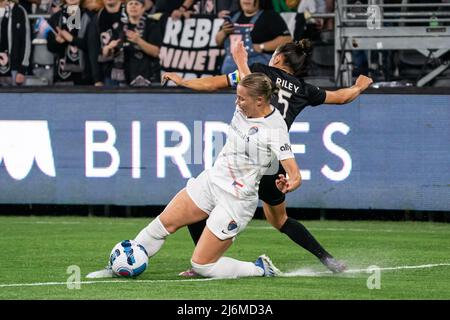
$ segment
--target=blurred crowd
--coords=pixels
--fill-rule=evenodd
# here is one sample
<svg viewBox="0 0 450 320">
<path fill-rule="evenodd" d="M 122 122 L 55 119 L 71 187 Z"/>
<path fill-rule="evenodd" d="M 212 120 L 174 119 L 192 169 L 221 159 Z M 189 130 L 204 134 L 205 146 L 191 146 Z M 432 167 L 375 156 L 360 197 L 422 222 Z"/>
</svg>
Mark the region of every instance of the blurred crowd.
<svg viewBox="0 0 450 320">
<path fill-rule="evenodd" d="M 226 73 L 234 70 L 235 66 L 231 57 L 231 49 L 236 41 L 243 40 L 249 52 L 249 63 L 268 63 L 276 47 L 290 41 L 308 38 L 322 45 L 334 46 L 334 18 L 314 18 L 314 14 L 333 13 L 335 9 L 335 0 L 0 0 L 0 86 L 21 85 L 58 85 L 133 86 L 140 87 L 159 85 L 161 76 L 160 51 L 167 19 L 185 19 L 195 15 L 207 15 L 225 19 L 216 36 L 216 43 L 225 49 L 225 55 L 218 73 Z M 356 73 L 368 75 L 370 61 L 362 54 L 354 56 L 357 63 Z M 294 28 L 290 28 L 281 15 L 285 12 L 297 12 Z M 349 1 L 357 5 L 368 1 Z"/>
</svg>

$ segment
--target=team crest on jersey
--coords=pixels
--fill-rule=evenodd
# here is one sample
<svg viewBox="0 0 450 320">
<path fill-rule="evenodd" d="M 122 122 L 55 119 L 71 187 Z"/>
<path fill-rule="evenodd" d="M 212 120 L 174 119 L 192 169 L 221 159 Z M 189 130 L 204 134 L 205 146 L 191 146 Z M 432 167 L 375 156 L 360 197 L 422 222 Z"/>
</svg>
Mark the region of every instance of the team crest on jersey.
<svg viewBox="0 0 450 320">
<path fill-rule="evenodd" d="M 257 133 L 259 130 L 257 126 L 254 126 L 250 128 L 248 132 L 248 135 L 252 135 Z"/>
<path fill-rule="evenodd" d="M 237 223 L 233 220 L 231 220 L 228 225 L 227 230 L 230 231 L 231 231 L 237 228 L 238 227 Z"/>
</svg>

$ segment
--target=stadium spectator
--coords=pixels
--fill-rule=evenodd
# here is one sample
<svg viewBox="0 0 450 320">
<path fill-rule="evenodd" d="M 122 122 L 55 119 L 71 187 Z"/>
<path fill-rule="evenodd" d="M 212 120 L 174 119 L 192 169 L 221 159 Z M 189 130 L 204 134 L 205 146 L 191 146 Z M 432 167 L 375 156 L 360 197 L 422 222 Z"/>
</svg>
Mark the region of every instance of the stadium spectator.
<svg viewBox="0 0 450 320">
<path fill-rule="evenodd" d="M 223 256 L 237 235 L 243 231 L 252 218 L 258 204 L 258 188 L 259 182 L 271 163 L 278 159 L 289 175 L 288 179 L 282 174 L 276 182 L 276 187 L 283 193 L 291 192 L 298 188 L 301 182 L 300 172 L 291 149 L 287 148 L 290 144 L 286 125 L 280 113 L 271 106 L 270 98 L 275 88 L 268 77 L 260 73 L 247 75 L 238 85 L 235 112 L 231 123 L 227 141 L 213 167 L 202 172 L 199 176 L 188 181 L 186 187 L 179 192 L 166 207 L 164 211 L 139 233 L 135 240 L 145 248 L 149 257 L 154 256 L 161 248 L 167 237 L 182 227 L 207 218 L 206 226 L 192 254 L 191 265 L 197 273 L 205 277 L 220 278 L 230 278 L 260 276 L 274 276 L 279 272 L 267 257 L 262 256 L 254 263 L 241 261 Z M 112 277 L 112 270 L 105 269 L 88 275 L 88 277 Z M 253 138 L 243 138 L 244 133 L 253 132 Z"/>
<path fill-rule="evenodd" d="M 125 75 L 123 69 L 124 58 L 123 47 L 117 45 L 124 37 L 123 28 L 124 30 L 124 24 L 128 21 L 125 4 L 121 4 L 121 0 L 104 0 L 104 8 L 100 10 L 94 18 L 90 28 L 88 40 L 90 49 L 90 60 L 92 67 L 92 77 L 96 86 L 118 86 L 121 81 L 125 81 Z M 116 50 L 109 50 L 109 55 L 103 55 L 103 48 L 116 46 Z"/>
<path fill-rule="evenodd" d="M 217 17 L 220 18 L 224 18 L 222 17 L 228 16 L 233 12 L 237 12 L 240 8 L 239 0 L 224 0 L 220 1 L 217 1 L 216 4 Z"/>
<path fill-rule="evenodd" d="M 324 27 L 324 19 L 320 18 L 313 18 L 312 15 L 316 13 L 327 13 L 327 4 L 325 0 L 301 0 L 297 8 L 297 12 L 300 14 L 297 16 L 294 37 L 295 40 L 300 40 L 306 38 L 312 40 L 312 41 L 320 39 L 320 34 Z"/>
<path fill-rule="evenodd" d="M 159 12 L 164 14 L 171 15 L 173 11 L 179 9 L 183 4 L 185 0 L 169 0 L 171 1 L 165 0 L 156 0 L 155 2 L 156 12 Z M 190 8 L 184 8 L 186 10 Z"/>
<path fill-rule="evenodd" d="M 144 15 L 145 11 L 145 0 L 128 0 L 126 7 L 129 20 L 124 29 L 125 35 L 125 40 L 123 44 L 124 48 L 124 63 L 126 80 L 128 85 L 135 86 L 150 86 L 151 83 L 160 85 L 160 78 L 161 68 L 159 60 L 159 54 L 162 41 L 160 24 L 156 21 Z"/>
<path fill-rule="evenodd" d="M 54 53 L 56 57 L 55 76 L 55 84 L 62 85 L 86 85 L 91 84 L 90 68 L 88 54 L 87 34 L 89 25 L 91 21 L 90 15 L 80 5 L 80 0 L 66 0 L 61 9 L 50 17 L 49 22 L 50 25 L 56 33 L 50 32 L 48 35 L 48 41 L 47 46 L 49 50 Z"/>
<path fill-rule="evenodd" d="M 230 2 L 230 6 L 232 1 L 225 1 L 222 4 L 221 1 L 213 0 L 185 0 L 180 7 L 174 10 L 171 14 L 172 19 L 188 18 L 193 14 L 214 15 L 219 17 L 223 17 L 224 15 L 229 14 L 229 7 L 226 7 L 227 3 Z"/>
<path fill-rule="evenodd" d="M 170 15 L 172 19 L 177 20 L 177 19 L 181 19 L 182 17 L 187 18 L 189 18 L 193 12 L 193 5 L 195 1 L 193 0 L 184 0 L 186 1 L 182 1 L 180 6 L 172 11 Z"/>
<path fill-rule="evenodd" d="M 84 8 L 87 12 L 91 14 L 91 19 L 102 7 L 103 9 L 103 0 L 84 0 L 82 4 L 82 8 Z"/>
<path fill-rule="evenodd" d="M 32 8 L 33 10 L 33 4 L 39 4 L 40 0 L 18 0 L 18 4 L 22 6 L 25 9 L 28 14 L 32 14 L 33 13 Z"/>
<path fill-rule="evenodd" d="M 145 0 L 145 14 L 150 15 L 157 13 L 155 4 L 153 0 Z"/>
<path fill-rule="evenodd" d="M 265 64 L 268 63 L 274 50 L 280 45 L 293 41 L 285 22 L 279 14 L 272 10 L 266 10 L 260 4 L 260 0 L 240 0 L 240 10 L 232 15 L 231 19 L 226 19 L 216 36 L 216 41 L 219 46 L 224 46 L 226 51 L 221 71 L 224 75 L 237 69 L 231 54 L 231 50 L 238 41 L 243 40 L 248 50 L 250 64 L 258 62 Z"/>
<path fill-rule="evenodd" d="M 279 13 L 284 12 L 292 12 L 296 11 L 298 5 L 300 1 L 301 0 L 272 0 L 273 9 L 277 12 Z"/>
<path fill-rule="evenodd" d="M 98 30 L 93 33 L 100 37 L 100 48 L 98 39 L 96 42 L 99 49 L 95 50 L 100 54 L 99 62 L 101 68 L 96 68 L 95 77 L 96 85 L 102 85 L 101 78 L 101 73 L 103 73 L 104 84 L 110 86 L 116 86 L 120 84 L 127 84 L 133 86 L 150 86 L 151 83 L 160 83 L 160 74 L 159 51 L 162 42 L 161 29 L 160 24 L 145 14 L 145 0 L 137 0 L 127 1 L 126 6 L 121 5 L 119 0 L 105 0 L 105 6 L 106 12 L 101 12 L 98 17 L 98 23 L 96 23 Z M 107 5 L 111 5 L 109 12 Z"/>
<path fill-rule="evenodd" d="M 175 20 L 183 18 L 189 18 L 192 14 L 196 14 L 217 15 L 217 17 L 222 18 L 231 12 L 239 10 L 239 0 L 178 0 L 161 2 L 161 0 L 157 0 L 155 5 L 157 9 L 154 11 L 165 13 L 173 19 Z"/>
<path fill-rule="evenodd" d="M 54 13 L 50 11 L 53 4 L 53 1 L 51 0 L 40 0 L 39 3 L 37 3 L 35 12 L 32 13 L 39 14 L 49 14 Z"/>
<path fill-rule="evenodd" d="M 52 0 L 51 5 L 51 7 L 50 11 L 52 15 L 53 14 L 61 10 L 63 5 L 62 0 Z"/>
<path fill-rule="evenodd" d="M 0 0 L 0 84 L 7 85 L 20 85 L 24 84 L 26 71 L 30 64 L 31 42 L 31 36 L 30 25 L 26 10 L 20 5 L 11 1 L 5 0 Z"/>
</svg>

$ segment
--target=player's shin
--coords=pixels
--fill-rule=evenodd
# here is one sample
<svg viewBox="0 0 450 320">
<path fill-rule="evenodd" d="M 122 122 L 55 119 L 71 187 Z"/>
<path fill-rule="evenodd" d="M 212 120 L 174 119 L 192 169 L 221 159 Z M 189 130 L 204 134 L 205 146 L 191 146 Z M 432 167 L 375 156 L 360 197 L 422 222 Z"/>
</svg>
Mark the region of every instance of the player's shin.
<svg viewBox="0 0 450 320">
<path fill-rule="evenodd" d="M 136 236 L 135 240 L 145 248 L 147 252 L 149 257 L 151 257 L 159 251 L 162 246 L 164 242 L 166 237 L 170 234 L 161 222 L 158 216 Z"/>
<path fill-rule="evenodd" d="M 303 224 L 296 220 L 291 218 L 288 218 L 285 223 L 280 229 L 280 232 L 284 233 L 290 237 L 293 241 L 313 254 L 319 259 L 321 260 L 331 256 L 321 245 L 314 237 L 306 228 Z"/>
</svg>

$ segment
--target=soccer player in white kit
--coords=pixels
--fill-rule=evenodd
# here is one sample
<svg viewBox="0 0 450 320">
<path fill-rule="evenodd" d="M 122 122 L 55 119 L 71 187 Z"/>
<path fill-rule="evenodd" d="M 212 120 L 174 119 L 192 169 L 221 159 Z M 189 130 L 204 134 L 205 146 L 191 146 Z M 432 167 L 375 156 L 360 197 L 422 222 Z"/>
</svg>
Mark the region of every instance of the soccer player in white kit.
<svg viewBox="0 0 450 320">
<path fill-rule="evenodd" d="M 270 104 L 270 98 L 274 90 L 271 80 L 263 73 L 252 73 L 244 78 L 237 87 L 236 111 L 230 125 L 227 141 L 213 167 L 202 172 L 197 178 L 188 180 L 186 187 L 178 193 L 166 207 L 163 212 L 138 234 L 135 240 L 145 247 L 149 257 L 155 255 L 160 249 L 167 237 L 182 227 L 207 218 L 206 226 L 196 246 L 191 259 L 192 268 L 198 274 L 205 277 L 224 278 L 232 278 L 254 276 L 273 276 L 280 272 L 264 254 L 258 258 L 255 263 L 242 261 L 222 256 L 232 243 L 237 234 L 243 231 L 253 216 L 258 204 L 258 191 L 259 183 L 264 174 L 272 174 L 278 171 L 278 161 L 280 161 L 288 176 L 280 175 L 276 183 L 278 189 L 284 193 L 292 191 L 299 187 L 301 182 L 300 172 L 291 149 L 287 126 L 280 112 Z"/>
</svg>

